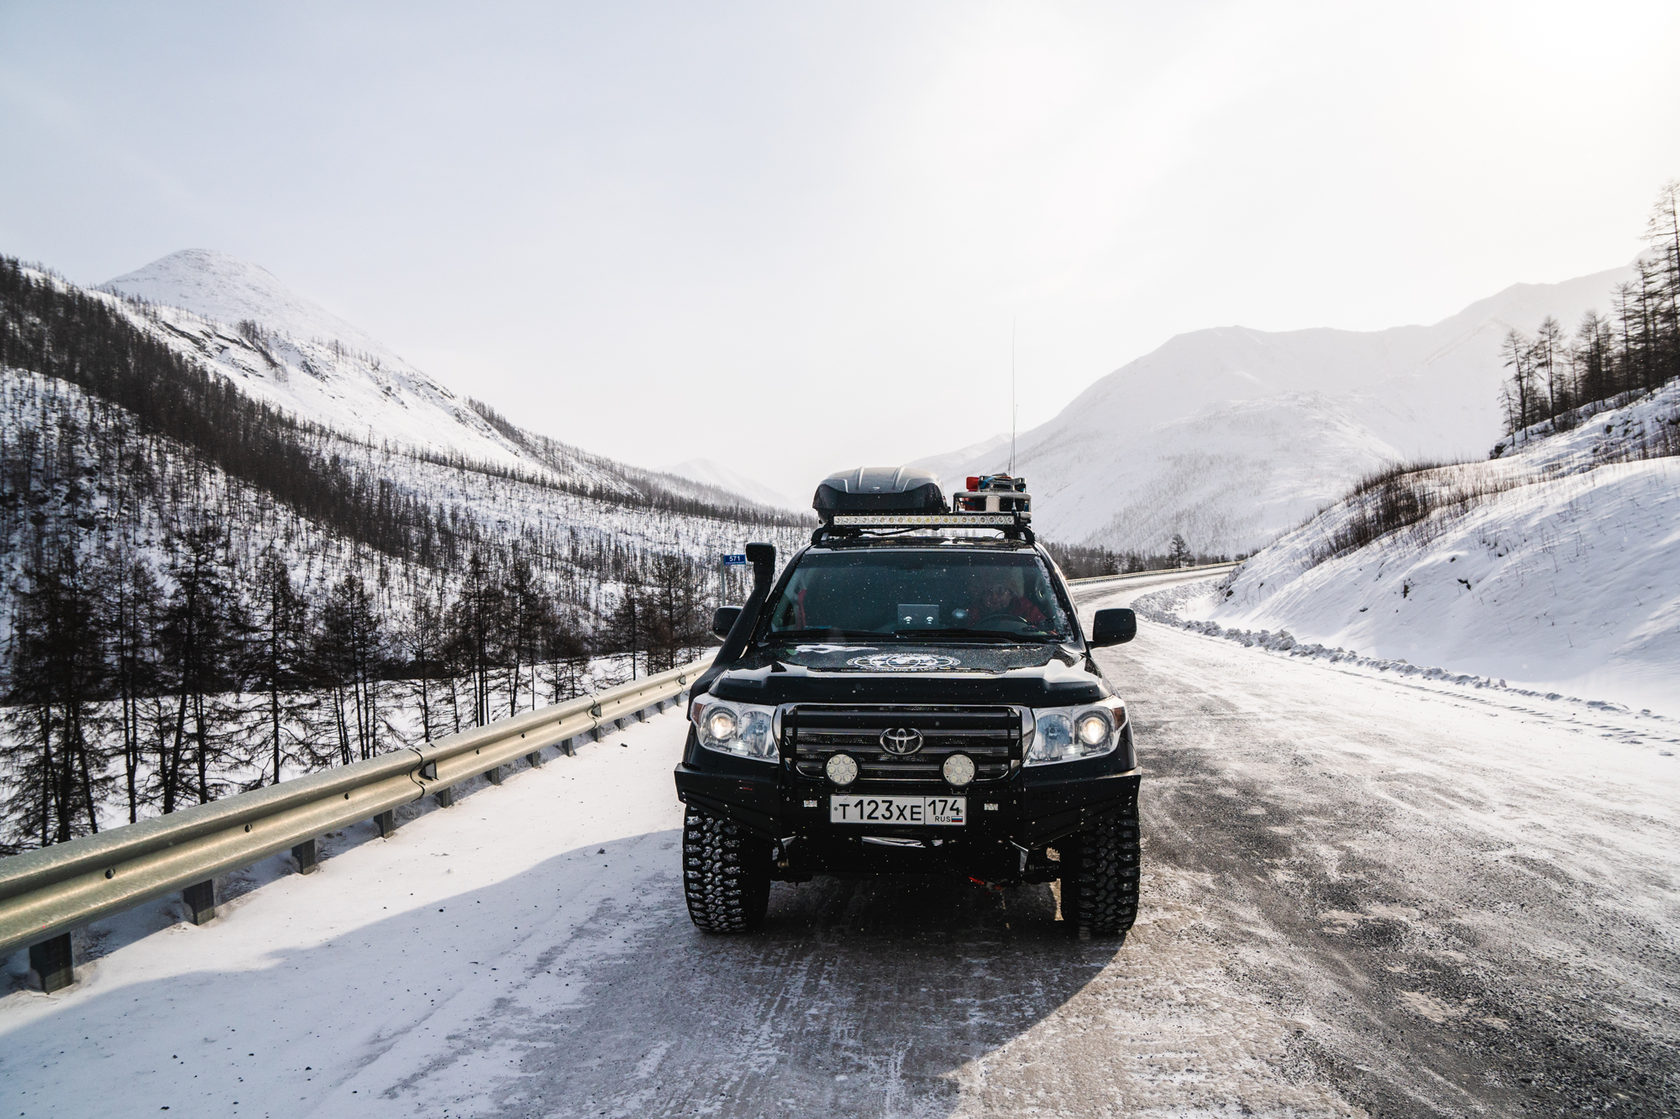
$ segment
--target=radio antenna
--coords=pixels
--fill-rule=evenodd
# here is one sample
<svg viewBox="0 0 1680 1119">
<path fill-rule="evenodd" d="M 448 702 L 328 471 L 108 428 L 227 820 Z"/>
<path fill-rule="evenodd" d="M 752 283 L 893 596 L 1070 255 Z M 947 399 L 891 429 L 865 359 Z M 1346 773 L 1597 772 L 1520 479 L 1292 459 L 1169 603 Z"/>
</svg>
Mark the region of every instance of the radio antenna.
<svg viewBox="0 0 1680 1119">
<path fill-rule="evenodd" d="M 1016 433 L 1018 409 L 1016 399 L 1016 318 L 1012 315 L 1011 332 L 1011 453 L 1009 465 L 1009 472 L 1012 477 L 1015 473 Z"/>
</svg>

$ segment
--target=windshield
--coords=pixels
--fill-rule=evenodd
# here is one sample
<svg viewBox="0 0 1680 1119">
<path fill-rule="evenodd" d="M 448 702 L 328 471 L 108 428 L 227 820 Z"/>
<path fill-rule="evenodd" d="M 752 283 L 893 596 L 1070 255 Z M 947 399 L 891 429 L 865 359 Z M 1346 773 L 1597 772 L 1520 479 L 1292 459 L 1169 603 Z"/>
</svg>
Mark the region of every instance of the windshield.
<svg viewBox="0 0 1680 1119">
<path fill-rule="evenodd" d="M 766 637 L 772 640 L 851 640 L 1026 641 L 1071 640 L 1074 633 L 1066 612 L 1053 590 L 1048 569 L 1038 554 L 1023 552 L 860 549 L 855 551 L 806 553 L 769 607 Z"/>
</svg>

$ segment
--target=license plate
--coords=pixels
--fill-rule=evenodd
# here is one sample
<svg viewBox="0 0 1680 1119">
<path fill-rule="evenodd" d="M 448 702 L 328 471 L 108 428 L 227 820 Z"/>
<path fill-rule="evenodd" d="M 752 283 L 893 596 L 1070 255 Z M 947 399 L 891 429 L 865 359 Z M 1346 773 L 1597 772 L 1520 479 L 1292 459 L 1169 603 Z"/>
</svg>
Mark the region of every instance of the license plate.
<svg viewBox="0 0 1680 1119">
<path fill-rule="evenodd" d="M 966 797 L 934 796 L 881 795 L 877 796 L 830 796 L 830 823 L 950 826 L 960 826 L 966 823 Z"/>
</svg>

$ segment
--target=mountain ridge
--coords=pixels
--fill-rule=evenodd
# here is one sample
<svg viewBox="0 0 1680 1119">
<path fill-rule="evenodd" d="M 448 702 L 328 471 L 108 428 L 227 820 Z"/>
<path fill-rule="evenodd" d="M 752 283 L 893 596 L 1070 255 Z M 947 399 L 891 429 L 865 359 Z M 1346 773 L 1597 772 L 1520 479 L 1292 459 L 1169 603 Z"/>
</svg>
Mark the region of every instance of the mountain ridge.
<svg viewBox="0 0 1680 1119">
<path fill-rule="evenodd" d="M 1500 433 L 1498 386 L 1504 374 L 1498 350 L 1507 329 L 1530 329 L 1549 313 L 1572 325 L 1587 309 L 1604 304 L 1614 283 L 1631 275 L 1631 265 L 1554 284 L 1515 284 L 1431 325 L 1410 324 L 1371 332 L 1322 327 L 1276 332 L 1231 325 L 1181 334 L 1092 383 L 1051 419 L 1016 438 L 1015 466 L 1035 495 L 1035 518 L 1041 534 L 1068 544 L 1160 553 L 1176 531 L 1201 553 L 1242 553 L 1256 548 L 1332 501 L 1364 473 L 1398 460 L 1485 455 Z M 948 489 L 965 475 L 1005 468 L 1008 437 L 996 437 L 966 449 L 920 459 L 916 464 L 936 471 Z M 1180 477 L 1186 469 L 1211 469 L 1216 462 L 1222 477 L 1196 488 Z"/>
<path fill-rule="evenodd" d="M 211 250 L 193 249 L 174 252 L 94 288 L 139 308 L 144 317 L 163 326 L 172 338 L 250 395 L 300 418 L 354 438 L 386 440 L 422 453 L 441 454 L 497 468 L 631 496 L 665 489 L 686 499 L 727 508 L 762 511 L 777 508 L 716 483 L 658 474 L 524 429 L 412 365 L 359 328 L 295 292 L 262 266 Z"/>
</svg>

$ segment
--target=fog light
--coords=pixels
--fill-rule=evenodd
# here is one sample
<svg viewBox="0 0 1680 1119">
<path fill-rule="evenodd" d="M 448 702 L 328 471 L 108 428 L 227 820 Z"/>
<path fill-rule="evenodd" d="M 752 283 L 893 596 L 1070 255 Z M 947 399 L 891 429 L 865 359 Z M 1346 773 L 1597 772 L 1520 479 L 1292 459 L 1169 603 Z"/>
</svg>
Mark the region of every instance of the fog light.
<svg viewBox="0 0 1680 1119">
<path fill-rule="evenodd" d="M 948 783 L 956 787 L 964 787 L 975 778 L 976 768 L 974 761 L 966 755 L 957 753 L 947 757 L 942 767 L 943 776 Z"/>
<path fill-rule="evenodd" d="M 838 753 L 829 757 L 825 766 L 825 771 L 830 781 L 841 787 L 848 786 L 857 779 L 859 771 L 858 762 L 848 754 Z"/>
</svg>

